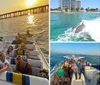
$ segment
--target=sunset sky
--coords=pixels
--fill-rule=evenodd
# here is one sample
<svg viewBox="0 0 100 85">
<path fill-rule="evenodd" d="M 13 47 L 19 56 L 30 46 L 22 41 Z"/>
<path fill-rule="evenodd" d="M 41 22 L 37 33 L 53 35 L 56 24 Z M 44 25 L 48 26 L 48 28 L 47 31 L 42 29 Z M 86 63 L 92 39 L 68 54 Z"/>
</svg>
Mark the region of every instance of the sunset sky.
<svg viewBox="0 0 100 85">
<path fill-rule="evenodd" d="M 35 3 L 34 0 L 4 0 L 0 0 L 0 14 L 4 14 L 5 13 L 14 11 L 18 10 L 23 9 L 34 7 L 43 5 L 47 5 L 49 2 L 49 0 L 35 0 Z M 32 1 L 34 2 L 34 4 L 30 6 L 27 5 L 27 3 L 28 1 L 31 5 Z M 29 2 L 31 1 L 31 3 Z"/>
</svg>

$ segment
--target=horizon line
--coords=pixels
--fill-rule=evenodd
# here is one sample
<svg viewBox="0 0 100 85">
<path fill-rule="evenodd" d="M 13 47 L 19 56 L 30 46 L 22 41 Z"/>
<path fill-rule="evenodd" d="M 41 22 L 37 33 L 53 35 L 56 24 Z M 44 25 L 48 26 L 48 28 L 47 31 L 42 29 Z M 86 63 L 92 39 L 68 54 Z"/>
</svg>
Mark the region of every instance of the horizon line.
<svg viewBox="0 0 100 85">
<path fill-rule="evenodd" d="M 79 53 L 81 54 L 77 53 L 63 53 L 53 52 L 49 53 L 52 54 L 54 53 L 59 54 L 72 54 L 83 55 L 87 55 L 96 56 L 100 56 L 100 54 L 83 54 Z"/>
</svg>

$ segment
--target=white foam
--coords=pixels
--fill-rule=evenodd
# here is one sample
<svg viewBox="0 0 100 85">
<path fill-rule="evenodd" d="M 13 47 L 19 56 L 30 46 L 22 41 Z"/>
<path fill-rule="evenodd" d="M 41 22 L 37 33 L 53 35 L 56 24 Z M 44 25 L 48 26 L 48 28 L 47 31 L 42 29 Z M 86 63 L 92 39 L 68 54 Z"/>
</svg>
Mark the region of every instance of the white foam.
<svg viewBox="0 0 100 85">
<path fill-rule="evenodd" d="M 92 39 L 93 39 L 98 42 L 100 41 L 100 18 L 93 20 L 84 20 L 84 23 L 85 27 L 82 32 L 87 32 L 91 35 Z"/>
<path fill-rule="evenodd" d="M 94 40 L 98 42 L 100 42 L 100 18 L 96 18 L 98 19 L 90 20 L 85 20 L 81 21 L 84 22 L 85 27 L 81 32 L 77 33 L 74 32 L 76 31 L 71 29 L 73 28 L 71 28 L 67 30 L 62 34 L 58 36 L 57 41 L 78 41 L 76 40 L 81 41 L 83 41 L 78 39 L 81 39 L 89 41 L 88 38 L 90 37 Z"/>
</svg>

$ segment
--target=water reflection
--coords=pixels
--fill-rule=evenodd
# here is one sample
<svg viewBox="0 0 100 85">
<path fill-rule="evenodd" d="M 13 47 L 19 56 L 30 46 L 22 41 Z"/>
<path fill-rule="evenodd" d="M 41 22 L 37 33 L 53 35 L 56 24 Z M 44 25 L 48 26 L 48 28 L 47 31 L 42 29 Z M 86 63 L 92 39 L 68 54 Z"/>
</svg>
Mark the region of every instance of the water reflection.
<svg viewBox="0 0 100 85">
<path fill-rule="evenodd" d="M 35 21 L 34 23 L 35 20 L 34 15 L 28 15 L 27 19 L 27 23 L 31 25 L 35 25 Z"/>
</svg>

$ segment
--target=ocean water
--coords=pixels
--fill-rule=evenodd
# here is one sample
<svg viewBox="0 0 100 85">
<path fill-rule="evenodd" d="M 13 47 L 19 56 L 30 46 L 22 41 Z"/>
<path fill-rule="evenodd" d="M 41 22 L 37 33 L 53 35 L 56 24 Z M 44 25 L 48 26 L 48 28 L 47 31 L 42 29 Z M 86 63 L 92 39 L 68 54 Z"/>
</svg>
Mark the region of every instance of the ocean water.
<svg viewBox="0 0 100 85">
<path fill-rule="evenodd" d="M 73 57 L 71 56 L 74 55 L 77 57 L 84 57 L 85 61 L 86 60 L 95 66 L 97 66 L 97 69 L 99 65 L 100 66 L 100 56 L 98 56 L 86 55 L 74 54 L 59 54 L 51 53 L 50 58 L 51 59 L 50 62 L 50 73 L 52 74 L 53 73 L 55 68 L 57 68 L 55 67 L 59 65 L 65 60 L 64 56 L 68 56 L 71 57 L 69 56 Z M 100 69 L 100 67 L 98 68 Z"/>
<path fill-rule="evenodd" d="M 17 33 L 24 33 L 28 30 L 30 30 L 30 33 L 34 35 L 35 35 L 35 40 L 36 38 L 37 43 L 42 51 L 45 55 L 47 58 L 48 60 L 48 49 L 49 45 L 48 42 L 49 44 L 48 38 L 49 40 L 49 35 L 47 35 L 49 30 L 49 17 L 48 13 L 40 13 L 38 14 L 33 14 L 35 15 L 30 14 L 23 16 L 22 16 L 11 18 L 0 20 L 0 37 L 3 36 L 10 36 L 17 35 Z"/>
<path fill-rule="evenodd" d="M 96 32 L 99 32 L 100 34 L 100 13 L 83 13 L 79 14 L 51 14 L 50 22 L 51 21 L 50 27 L 51 29 L 50 28 L 51 34 L 50 32 L 51 38 L 50 36 L 52 42 L 53 41 L 100 41 L 100 35 L 96 34 Z M 85 30 L 79 33 L 75 33 L 72 29 L 74 27 L 78 25 L 82 22 L 83 22 L 83 21 L 87 23 L 89 20 L 90 25 L 89 23 L 88 30 Z M 86 29 L 88 28 L 86 27 L 85 27 Z M 96 27 L 96 31 L 95 29 Z"/>
<path fill-rule="evenodd" d="M 11 35 L 16 35 L 18 33 L 22 33 L 26 32 L 27 29 L 31 30 L 31 33 L 34 34 L 38 33 L 44 30 L 48 30 L 48 20 L 49 18 L 48 13 L 41 13 L 37 14 L 33 14 L 35 15 L 29 14 L 26 16 L 22 16 L 13 18 L 3 19 L 5 20 L 0 20 L 0 36 L 3 36 L 8 35 L 6 36 Z"/>
</svg>

